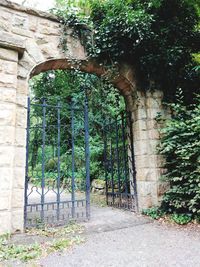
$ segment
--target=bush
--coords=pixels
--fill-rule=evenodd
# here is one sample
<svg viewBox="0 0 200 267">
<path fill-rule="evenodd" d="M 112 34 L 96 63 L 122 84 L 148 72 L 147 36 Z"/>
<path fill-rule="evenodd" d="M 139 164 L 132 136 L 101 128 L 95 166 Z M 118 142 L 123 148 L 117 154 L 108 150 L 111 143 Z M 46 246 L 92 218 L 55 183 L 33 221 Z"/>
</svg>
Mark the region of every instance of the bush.
<svg viewBox="0 0 200 267">
<path fill-rule="evenodd" d="M 183 214 L 173 214 L 171 217 L 172 220 L 178 224 L 182 225 L 187 224 L 192 220 L 192 219 L 191 215 Z"/>
<path fill-rule="evenodd" d="M 167 171 L 164 177 L 170 184 L 170 188 L 164 196 L 162 206 L 167 212 L 181 214 L 191 214 L 193 218 L 200 215 L 200 96 L 197 96 L 196 100 L 196 104 L 190 105 L 188 106 L 184 105 L 181 92 L 179 92 L 178 99 L 176 104 L 169 104 L 172 111 L 172 118 L 166 121 L 165 127 L 161 130 L 162 136 L 160 151 L 165 157 Z"/>
<path fill-rule="evenodd" d="M 158 219 L 164 216 L 164 214 L 165 214 L 163 210 L 157 207 L 151 207 L 153 208 L 145 209 L 143 210 L 142 213 L 143 214 L 151 217 L 152 218 L 157 220 Z"/>
</svg>

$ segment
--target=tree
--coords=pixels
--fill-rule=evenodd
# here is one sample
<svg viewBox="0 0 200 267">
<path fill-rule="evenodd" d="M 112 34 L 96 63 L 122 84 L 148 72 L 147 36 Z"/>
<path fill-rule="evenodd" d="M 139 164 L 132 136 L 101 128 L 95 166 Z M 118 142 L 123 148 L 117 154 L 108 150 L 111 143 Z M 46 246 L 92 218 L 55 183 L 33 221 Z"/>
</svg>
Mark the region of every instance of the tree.
<svg viewBox="0 0 200 267">
<path fill-rule="evenodd" d="M 199 1 L 181 0 L 115 0 L 105 0 L 103 1 L 95 0 L 90 2 L 88 9 L 90 16 L 83 16 L 83 11 L 80 7 L 80 12 L 59 12 L 59 16 L 63 16 L 64 25 L 74 28 L 73 34 L 78 34 L 84 42 L 85 47 L 91 57 L 98 59 L 106 65 L 112 66 L 122 62 L 127 62 L 135 67 L 140 82 L 140 86 L 143 90 L 154 89 L 159 89 L 163 90 L 168 98 L 173 98 L 178 87 L 181 88 L 188 97 L 188 101 L 192 101 L 191 92 L 198 92 L 200 80 L 199 76 L 194 70 L 195 63 L 193 55 L 199 52 L 199 42 L 200 38 L 199 25 Z M 84 24 L 90 25 L 91 31 L 83 25 Z"/>
</svg>

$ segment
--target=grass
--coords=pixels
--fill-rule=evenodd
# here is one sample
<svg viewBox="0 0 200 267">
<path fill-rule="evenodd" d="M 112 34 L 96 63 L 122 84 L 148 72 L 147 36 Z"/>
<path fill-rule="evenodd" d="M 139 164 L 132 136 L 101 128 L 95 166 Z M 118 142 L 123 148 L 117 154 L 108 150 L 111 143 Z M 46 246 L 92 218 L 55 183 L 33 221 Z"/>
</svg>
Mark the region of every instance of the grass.
<svg viewBox="0 0 200 267">
<path fill-rule="evenodd" d="M 39 236 L 40 237 L 50 237 L 51 241 L 36 243 L 28 245 L 20 244 L 12 244 L 12 236 L 8 234 L 0 236 L 0 261 L 15 260 L 19 260 L 23 262 L 27 262 L 41 258 L 46 256 L 51 253 L 64 250 L 76 245 L 83 243 L 86 240 L 79 234 L 83 233 L 84 229 L 83 227 L 74 223 L 72 223 L 64 227 L 52 228 L 46 227 L 42 229 L 32 229 L 26 232 L 25 239 L 27 235 L 31 235 L 35 237 Z"/>
</svg>

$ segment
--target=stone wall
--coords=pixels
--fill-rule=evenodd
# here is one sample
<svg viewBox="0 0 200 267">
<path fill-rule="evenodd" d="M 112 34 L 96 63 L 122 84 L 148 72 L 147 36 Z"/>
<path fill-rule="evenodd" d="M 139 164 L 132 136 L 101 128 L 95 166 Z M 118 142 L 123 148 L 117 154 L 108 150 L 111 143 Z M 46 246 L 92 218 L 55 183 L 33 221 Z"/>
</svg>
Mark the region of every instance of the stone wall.
<svg viewBox="0 0 200 267">
<path fill-rule="evenodd" d="M 28 9 L 11 3 L 6 0 L 1 0 L 0 5 L 0 119 L 0 233 L 8 232 L 23 231 L 24 192 L 26 153 L 26 110 L 28 91 L 28 80 L 33 76 L 43 71 L 54 69 L 69 69 L 78 65 L 81 70 L 99 75 L 107 75 L 106 71 L 88 58 L 79 40 L 68 35 L 68 50 L 64 55 L 60 46 L 60 39 L 61 29 L 57 18 L 49 14 Z M 127 104 L 127 108 L 133 112 L 134 121 L 134 143 L 135 149 L 139 208 L 141 209 L 158 203 L 161 190 L 159 179 L 162 169 L 162 158 L 156 154 L 156 146 L 159 141 L 158 125 L 156 124 L 155 117 L 157 113 L 163 110 L 161 103 L 162 95 L 159 91 L 152 93 L 143 94 L 136 90 L 136 81 L 134 69 L 127 65 L 121 65 L 118 75 L 112 77 L 112 81 L 119 89 L 124 96 Z"/>
</svg>

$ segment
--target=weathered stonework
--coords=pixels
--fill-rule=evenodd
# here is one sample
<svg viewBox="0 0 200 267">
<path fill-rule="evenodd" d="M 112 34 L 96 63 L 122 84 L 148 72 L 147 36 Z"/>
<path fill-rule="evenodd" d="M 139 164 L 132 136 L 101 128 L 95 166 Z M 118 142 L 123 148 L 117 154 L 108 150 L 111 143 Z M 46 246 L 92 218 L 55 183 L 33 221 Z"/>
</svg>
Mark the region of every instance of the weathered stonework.
<svg viewBox="0 0 200 267">
<path fill-rule="evenodd" d="M 139 209 L 145 208 L 158 204 L 159 198 L 163 192 L 165 186 L 158 181 L 163 171 L 162 166 L 163 161 L 156 151 L 156 146 L 159 142 L 158 123 L 154 120 L 158 112 L 163 112 L 162 102 L 162 93 L 159 91 L 143 93 L 136 90 L 136 76 L 133 68 L 125 64 L 121 65 L 118 75 L 113 76 L 106 72 L 104 68 L 87 58 L 85 51 L 79 40 L 68 36 L 68 50 L 64 55 L 60 47 L 60 41 L 61 29 L 58 19 L 54 16 L 47 13 L 37 11 L 22 7 L 5 0 L 1 0 L 0 5 L 0 234 L 6 232 L 23 231 L 24 188 L 26 153 L 26 108 L 28 92 L 28 80 L 33 76 L 45 71 L 55 69 L 69 69 L 79 66 L 80 70 L 99 75 L 108 75 L 112 77 L 112 81 L 119 89 L 124 96 L 128 110 L 132 111 L 134 120 L 134 137 L 135 159 L 137 175 L 137 185 Z"/>
</svg>

